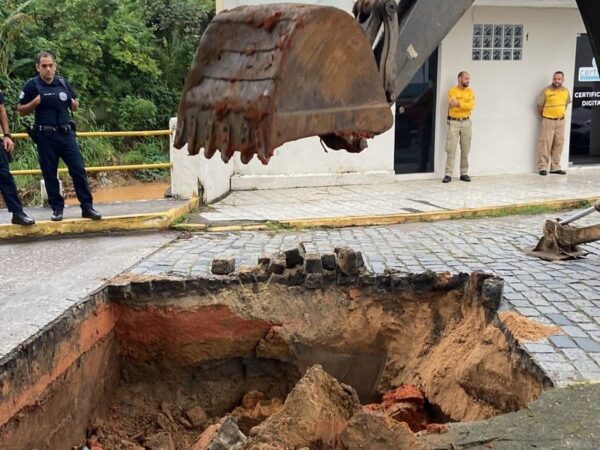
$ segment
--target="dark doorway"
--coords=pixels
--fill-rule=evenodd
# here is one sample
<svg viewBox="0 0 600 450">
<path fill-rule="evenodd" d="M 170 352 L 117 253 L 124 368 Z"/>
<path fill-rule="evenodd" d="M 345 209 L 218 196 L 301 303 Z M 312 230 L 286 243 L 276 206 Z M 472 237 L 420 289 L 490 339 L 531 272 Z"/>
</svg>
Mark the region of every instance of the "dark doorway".
<svg viewBox="0 0 600 450">
<path fill-rule="evenodd" d="M 600 163 L 600 79 L 597 66 L 587 34 L 583 34 L 577 37 L 576 61 L 574 79 L 573 101 L 570 136 L 570 161 L 574 164 L 579 165 Z"/>
<path fill-rule="evenodd" d="M 396 174 L 434 172 L 434 145 L 435 111 L 437 80 L 438 50 L 436 50 L 420 69 L 406 88 L 400 95 L 395 104 L 395 149 L 394 168 Z"/>
</svg>

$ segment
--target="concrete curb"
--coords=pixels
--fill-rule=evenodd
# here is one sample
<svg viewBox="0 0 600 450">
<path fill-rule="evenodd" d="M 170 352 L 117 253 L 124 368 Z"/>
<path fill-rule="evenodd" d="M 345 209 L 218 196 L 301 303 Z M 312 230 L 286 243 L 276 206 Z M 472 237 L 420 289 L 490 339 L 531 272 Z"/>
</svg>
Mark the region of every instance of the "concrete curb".
<svg viewBox="0 0 600 450">
<path fill-rule="evenodd" d="M 178 230 L 196 232 L 204 231 L 211 232 L 264 231 L 291 228 L 339 228 L 359 226 L 372 226 L 422 222 L 429 222 L 458 219 L 493 217 L 499 216 L 544 213 L 563 210 L 574 209 L 591 206 L 597 198 L 576 198 L 530 202 L 510 205 L 491 206 L 419 213 L 402 213 L 386 215 L 352 216 L 325 218 L 296 219 L 277 221 L 271 221 L 260 224 L 241 224 L 231 225 L 217 224 L 213 225 L 207 224 L 177 224 L 172 227 Z"/>
<path fill-rule="evenodd" d="M 186 204 L 168 210 L 155 213 L 140 214 L 104 217 L 102 220 L 96 221 L 85 219 L 66 219 L 60 222 L 44 221 L 38 221 L 35 225 L 28 227 L 9 224 L 0 225 L 0 240 L 28 237 L 48 237 L 75 234 L 123 231 L 148 230 L 167 229 L 191 211 L 198 207 L 199 202 L 198 198 L 192 198 Z"/>
</svg>

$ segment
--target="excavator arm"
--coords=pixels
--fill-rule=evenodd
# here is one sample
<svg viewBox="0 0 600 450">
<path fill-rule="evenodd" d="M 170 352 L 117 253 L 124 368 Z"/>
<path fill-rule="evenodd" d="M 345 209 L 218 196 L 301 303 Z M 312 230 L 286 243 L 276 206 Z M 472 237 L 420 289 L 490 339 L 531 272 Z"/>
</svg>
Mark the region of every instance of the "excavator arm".
<svg viewBox="0 0 600 450">
<path fill-rule="evenodd" d="M 244 164 L 256 156 L 266 165 L 276 149 L 286 142 L 317 135 L 328 148 L 359 152 L 367 147 L 367 140 L 389 129 L 393 123 L 390 107 L 418 70 L 475 0 L 358 0 L 353 10 L 355 18 L 336 8 L 316 5 L 286 4 L 243 6 L 219 13 L 213 20 L 202 37 L 185 84 L 179 108 L 175 144 L 178 149 L 186 145 L 190 154 L 198 154 L 202 148 L 206 157 L 210 158 L 219 150 L 225 163 L 238 151 Z M 600 0 L 576 0 L 589 34 L 596 58 L 600 62 Z"/>
</svg>

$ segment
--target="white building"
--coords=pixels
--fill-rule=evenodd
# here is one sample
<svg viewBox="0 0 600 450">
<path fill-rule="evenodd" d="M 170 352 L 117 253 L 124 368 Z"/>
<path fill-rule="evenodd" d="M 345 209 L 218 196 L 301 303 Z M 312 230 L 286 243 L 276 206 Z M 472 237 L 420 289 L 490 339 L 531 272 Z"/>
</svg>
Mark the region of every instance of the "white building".
<svg viewBox="0 0 600 450">
<path fill-rule="evenodd" d="M 444 170 L 447 105 L 447 90 L 456 83 L 456 74 L 464 69 L 471 73 L 471 86 L 476 94 L 476 108 L 473 114 L 473 137 L 470 161 L 470 176 L 527 173 L 536 171 L 536 148 L 540 121 L 536 109 L 536 98 L 543 87 L 550 83 L 552 74 L 561 69 L 566 75 L 566 85 L 573 93 L 578 37 L 586 32 L 574 0 L 476 0 L 474 4 L 455 26 L 394 107 L 396 123 L 392 129 L 370 141 L 369 148 L 359 154 L 351 154 L 341 151 L 324 152 L 317 137 L 288 143 L 276 151 L 268 166 L 263 165 L 255 159 L 245 166 L 237 159 L 225 164 L 217 157 L 209 161 L 200 156 L 188 157 L 185 150 L 172 150 L 173 172 L 173 193 L 186 197 L 202 185 L 205 201 L 211 201 L 231 190 L 239 190 L 386 182 L 398 180 L 441 178 Z M 600 162 L 593 154 L 577 159 L 569 151 L 570 141 L 571 111 L 569 107 L 566 123 L 566 140 L 562 163 L 565 168 L 573 158 L 579 162 Z M 231 8 L 240 4 L 268 3 L 260 0 L 217 0 L 217 10 Z M 352 0 L 331 0 L 315 3 L 328 4 L 351 12 Z M 587 110 L 575 126 L 591 126 L 591 109 Z M 431 87 L 430 96 L 422 95 L 427 87 Z"/>
</svg>

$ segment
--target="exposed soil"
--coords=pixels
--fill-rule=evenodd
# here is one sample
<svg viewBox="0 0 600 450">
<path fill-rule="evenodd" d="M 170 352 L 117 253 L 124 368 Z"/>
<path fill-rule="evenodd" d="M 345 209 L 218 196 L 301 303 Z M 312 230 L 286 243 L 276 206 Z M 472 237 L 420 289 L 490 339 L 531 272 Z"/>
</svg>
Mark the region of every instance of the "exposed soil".
<svg viewBox="0 0 600 450">
<path fill-rule="evenodd" d="M 551 326 L 540 323 L 527 318 L 515 312 L 503 312 L 499 314 L 499 318 L 510 331 L 515 338 L 526 341 L 536 341 L 549 336 L 563 334 L 563 332 L 559 326 Z"/>
<path fill-rule="evenodd" d="M 279 285 L 248 288 L 239 285 L 213 295 L 147 302 L 143 308 L 122 306 L 116 331 L 121 343 L 123 381 L 118 391 L 110 418 L 93 429 L 104 448 L 127 449 L 143 444 L 145 438 L 167 431 L 172 438 L 176 449 L 189 449 L 201 431 L 241 404 L 244 394 L 254 390 L 264 393 L 266 401 L 285 398 L 306 368 L 317 362 L 343 382 L 353 386 L 366 404 L 389 390 L 410 382 L 424 392 L 427 410 L 415 431 L 426 428 L 429 422 L 479 420 L 524 407 L 541 393 L 540 381 L 523 369 L 511 351 L 504 335 L 487 317 L 482 307 L 465 299 L 463 290 L 428 292 L 426 296 L 412 292 L 375 294 L 365 289 L 333 287 L 324 291 L 307 291 Z M 209 417 L 201 428 L 185 427 L 185 411 L 199 405 Z M 121 446 L 119 439 L 133 447 Z"/>
<path fill-rule="evenodd" d="M 200 434 L 217 423 L 230 430 L 231 415 L 239 420 L 234 429 L 249 436 L 247 443 L 267 450 L 270 436 L 282 445 L 293 434 L 295 443 L 310 442 L 309 448 L 334 449 L 347 425 L 346 442 L 365 442 L 379 425 L 391 441 L 402 438 L 409 446 L 413 431 L 443 429 L 431 423 L 478 420 L 523 408 L 539 395 L 546 380 L 528 370 L 532 363 L 517 356 L 499 327 L 496 311 L 501 297 L 502 281 L 479 273 L 454 275 L 428 273 L 403 277 L 396 274 L 370 276 L 346 286 L 343 270 L 350 272 L 353 266 L 344 262 L 338 253 L 338 273 L 323 273 L 321 288 L 311 289 L 302 284 L 311 280 L 300 268 L 287 270 L 285 276 L 272 274 L 267 282 L 250 282 L 252 274 L 192 280 L 156 279 L 126 275 L 113 281 L 106 294 L 99 294 L 59 327 L 55 327 L 47 342 L 48 348 L 29 365 L 9 371 L 0 380 L 0 404 L 6 411 L 0 427 L 0 447 L 8 443 L 7 448 L 53 450 L 83 443 L 82 431 L 88 423 L 86 443 L 91 450 L 205 450 L 197 445 Z M 310 421 L 297 429 L 289 413 Z M 86 360 L 93 360 L 97 379 L 87 371 Z M 83 391 L 90 400 L 79 404 Z M 290 431 L 281 435 L 284 424 Z M 313 373 L 307 386 L 306 374 Z M 31 434 L 32 426 L 41 433 Z"/>
</svg>

